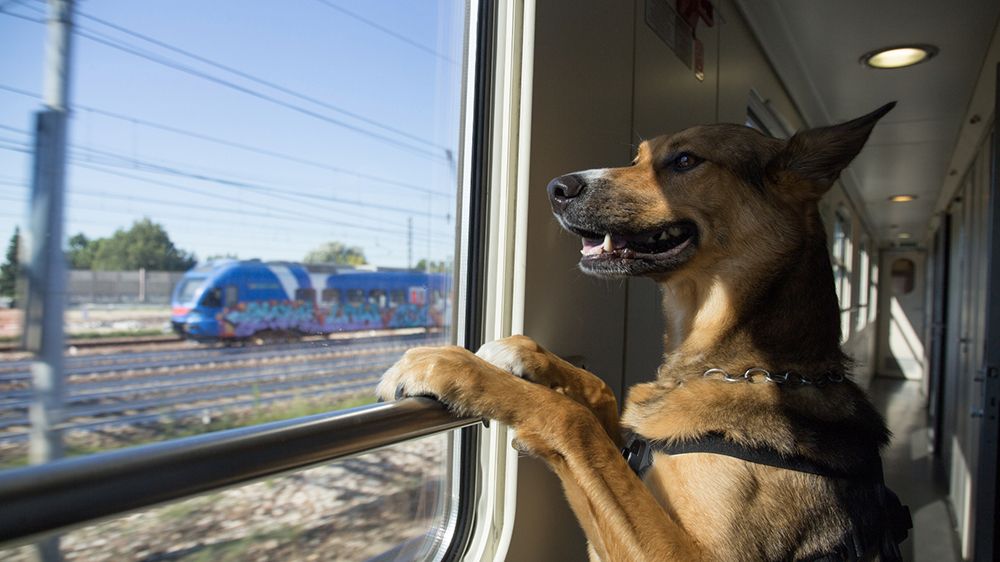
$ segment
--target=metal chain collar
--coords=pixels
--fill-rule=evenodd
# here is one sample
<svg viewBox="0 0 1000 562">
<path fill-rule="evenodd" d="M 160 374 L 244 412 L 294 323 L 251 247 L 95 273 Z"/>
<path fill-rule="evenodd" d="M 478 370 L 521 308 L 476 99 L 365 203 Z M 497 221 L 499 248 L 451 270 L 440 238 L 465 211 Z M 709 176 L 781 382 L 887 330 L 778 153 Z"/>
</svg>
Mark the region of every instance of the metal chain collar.
<svg viewBox="0 0 1000 562">
<path fill-rule="evenodd" d="M 815 377 L 809 377 L 790 371 L 779 374 L 773 374 L 762 368 L 748 368 L 742 375 L 732 375 L 724 370 L 717 368 L 712 368 L 705 371 L 702 376 L 712 378 L 719 378 L 727 382 L 741 382 L 754 383 L 762 380 L 780 385 L 785 384 L 811 385 L 822 386 L 828 383 L 841 383 L 848 379 L 844 373 L 827 372 Z"/>
</svg>

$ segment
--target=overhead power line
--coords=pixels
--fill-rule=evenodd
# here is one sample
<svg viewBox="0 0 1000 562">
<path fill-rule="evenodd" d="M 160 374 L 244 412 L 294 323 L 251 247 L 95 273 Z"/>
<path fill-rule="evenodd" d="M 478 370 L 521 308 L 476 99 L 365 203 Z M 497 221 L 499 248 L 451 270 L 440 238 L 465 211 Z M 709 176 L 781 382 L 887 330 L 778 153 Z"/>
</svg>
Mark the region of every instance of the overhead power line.
<svg viewBox="0 0 1000 562">
<path fill-rule="evenodd" d="M 283 196 L 312 202 L 319 201 L 337 204 L 398 213 L 410 216 L 422 216 L 431 219 L 450 220 L 450 214 L 438 215 L 424 211 L 419 211 L 411 207 L 402 207 L 352 200 L 334 196 L 320 195 L 220 176 L 206 174 L 144 160 L 109 151 L 76 145 L 69 145 L 73 149 L 113 159 L 121 164 L 102 162 L 88 162 L 105 166 L 122 167 L 134 170 L 177 176 L 234 188 L 244 189 L 284 201 L 288 201 Z M 12 131 L 24 135 L 30 135 L 27 131 L 0 124 L 0 129 Z M 87 161 L 82 159 L 75 159 L 73 164 L 86 167 Z M 382 217 L 369 217 L 363 217 L 373 221 L 383 221 Z M 134 176 L 123 175 L 143 182 L 144 178 Z M 330 208 L 336 213 L 343 210 Z M 18 148 L 29 149 L 27 145 Z M 353 212 L 352 216 L 360 216 Z"/>
<path fill-rule="evenodd" d="M 299 224 L 311 222 L 317 224 L 327 226 L 331 225 L 371 231 L 375 229 L 369 226 L 333 222 L 323 219 L 306 219 L 296 216 L 274 216 L 266 213 L 200 205 L 193 206 L 173 201 L 74 188 L 70 193 L 71 196 L 82 196 L 90 198 L 111 199 L 140 203 L 150 203 L 193 211 L 233 214 L 243 216 L 254 216 Z M 104 212 L 116 214 L 135 215 L 135 211 L 120 209 L 74 205 L 71 210 L 81 210 L 95 212 Z M 174 215 L 157 212 L 152 218 L 182 219 L 192 221 L 202 221 L 206 219 L 193 217 L 189 214 Z M 214 224 L 226 224 L 239 227 L 250 226 L 245 222 L 233 220 L 219 221 L 212 215 Z M 28 198 L 0 194 L 0 199 L 19 202 L 26 202 Z M 281 226 L 283 231 L 291 231 L 315 233 L 322 232 L 316 229 L 290 229 Z M 404 235 L 404 231 L 379 229 L 380 234 Z M 27 187 L 26 183 L 0 181 L 0 185 L 9 185 L 19 187 Z"/>
<path fill-rule="evenodd" d="M 105 26 L 206 64 L 276 90 L 289 95 L 325 108 L 348 116 L 371 125 L 444 151 L 450 149 L 433 141 L 410 133 L 333 104 L 302 93 L 268 80 L 259 77 L 170 44 L 100 18 L 78 11 L 77 15 Z"/>
<path fill-rule="evenodd" d="M 364 17 L 341 6 L 327 0 L 316 0 L 320 3 L 329 8 L 348 16 L 413 47 L 446 61 L 455 64 L 459 62 L 448 56 L 388 28 L 370 19 Z"/>
<path fill-rule="evenodd" d="M 233 198 L 214 193 L 142 177 L 104 168 L 105 164 L 82 161 L 76 158 L 71 158 L 72 165 L 89 169 L 99 172 L 194 194 L 201 196 L 218 199 L 233 203 Z M 353 228 L 379 233 L 401 235 L 405 235 L 407 231 L 385 228 L 385 222 L 380 219 L 373 220 L 381 226 L 362 225 L 336 220 L 327 216 L 314 215 L 296 210 L 278 209 L 279 211 L 297 216 L 301 219 L 306 219 L 323 224 Z M 27 153 L 31 152 L 29 147 L 25 145 L 16 145 L 12 146 L 2 144 L 14 142 L 9 139 L 0 138 L 0 150 L 8 150 Z M 422 239 L 434 241 L 441 243 L 453 243 L 453 237 L 430 234 L 420 235 Z M 277 194 L 272 194 L 265 191 L 256 194 L 288 203 L 287 199 Z M 196 210 L 200 209 L 200 204 L 188 204 L 187 209 Z M 357 213 L 351 213 L 352 217 L 358 218 Z M 340 210 L 332 210 L 336 212 L 344 212 Z"/>
<path fill-rule="evenodd" d="M 165 57 L 148 52 L 96 31 L 83 29 L 78 26 L 73 29 L 74 34 L 94 42 L 173 69 L 260 99 L 316 119 L 375 139 L 385 143 L 441 161 L 449 161 L 453 156 L 448 149 L 429 150 L 388 136 L 356 126 L 346 122 L 252 89 L 223 78 L 209 74 Z M 44 20 L 0 10 L 1 14 L 37 23 L 44 24 Z"/>
<path fill-rule="evenodd" d="M 140 125 L 229 147 L 330 171 L 344 174 L 434 196 L 454 197 L 454 194 L 438 191 L 411 183 L 366 173 L 356 170 L 328 164 L 273 150 L 193 131 L 87 105 L 74 104 L 74 108 L 130 123 Z M 40 96 L 29 91 L 0 83 L 1 90 L 40 100 Z"/>
</svg>

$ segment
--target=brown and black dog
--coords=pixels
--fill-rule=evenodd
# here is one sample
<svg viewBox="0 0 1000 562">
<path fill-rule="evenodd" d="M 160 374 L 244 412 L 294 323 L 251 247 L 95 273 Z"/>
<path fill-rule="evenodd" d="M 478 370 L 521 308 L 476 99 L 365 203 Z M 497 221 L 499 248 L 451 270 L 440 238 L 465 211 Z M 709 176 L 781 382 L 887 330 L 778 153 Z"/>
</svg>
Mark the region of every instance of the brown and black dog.
<svg viewBox="0 0 1000 562">
<path fill-rule="evenodd" d="M 499 420 L 515 428 L 518 447 L 546 460 L 560 478 L 571 505 L 588 538 L 591 558 L 604 561 L 779 560 L 848 560 L 887 557 L 887 510 L 878 451 L 889 440 L 886 425 L 847 374 L 847 359 L 840 349 L 840 314 L 824 230 L 816 204 L 864 145 L 875 123 L 893 107 L 893 103 L 842 125 L 801 131 L 785 142 L 739 125 L 699 126 L 642 143 L 632 166 L 568 174 L 548 184 L 552 208 L 562 227 L 584 239 L 580 269 L 601 277 L 648 276 L 660 284 L 666 321 L 665 356 L 655 381 L 632 387 L 620 422 L 613 392 L 597 377 L 558 358 L 523 335 L 487 344 L 475 355 L 459 347 L 412 349 L 384 375 L 377 392 L 383 400 L 423 394 L 437 397 L 457 413 Z M 652 466 L 640 477 L 622 454 L 622 427 L 652 443 Z"/>
</svg>

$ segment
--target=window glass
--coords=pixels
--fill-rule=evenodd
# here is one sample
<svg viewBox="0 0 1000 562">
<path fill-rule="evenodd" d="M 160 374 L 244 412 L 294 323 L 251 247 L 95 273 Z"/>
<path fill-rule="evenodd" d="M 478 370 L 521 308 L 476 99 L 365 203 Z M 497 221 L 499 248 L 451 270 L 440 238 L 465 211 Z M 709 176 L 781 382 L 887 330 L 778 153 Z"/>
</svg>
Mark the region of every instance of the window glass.
<svg viewBox="0 0 1000 562">
<path fill-rule="evenodd" d="M 237 287 L 232 285 L 227 285 L 225 288 L 225 296 L 224 303 L 227 308 L 232 307 L 237 305 L 239 301 L 239 292 Z"/>
<path fill-rule="evenodd" d="M 411 346 L 453 342 L 454 254 L 461 228 L 456 228 L 467 24 L 466 3 L 446 1 L 310 2 L 276 5 L 236 0 L 119 2 L 76 2 L 70 81 L 63 243 L 67 264 L 64 334 L 76 347 L 66 356 L 60 440 L 70 456 L 368 403 L 378 376 Z M 29 205 L 35 156 L 34 114 L 42 109 L 46 3 L 0 1 L 0 52 L 15 53 L 0 69 L 0 244 L 18 247 L 31 230 Z M 15 348 L 25 318 L 13 289 L 0 282 L 0 368 L 18 383 L 0 388 L 0 469 L 22 465 L 28 460 L 31 355 Z M 387 311 L 387 287 L 426 287 L 432 283 L 444 291 L 440 308 Z M 24 266 L 15 250 L 0 256 L 4 264 Z M 421 340 L 398 337 L 422 328 L 429 336 Z M 430 276 L 426 264 L 448 264 Z M 358 527 L 367 509 L 358 502 Z"/>
<path fill-rule="evenodd" d="M 873 262 L 872 264 L 872 268 L 870 284 L 869 309 L 869 323 L 875 323 L 877 315 L 878 299 L 879 277 L 879 269 L 878 264 Z"/>
<path fill-rule="evenodd" d="M 393 290 L 390 294 L 390 300 L 391 304 L 395 305 L 406 304 L 406 296 L 405 291 L 401 290 Z"/>
<path fill-rule="evenodd" d="M 185 304 L 194 302 L 195 297 L 200 289 L 205 285 L 205 278 L 192 277 L 182 281 L 177 290 L 177 302 L 180 303 Z"/>
<path fill-rule="evenodd" d="M 323 302 L 328 303 L 339 303 L 340 299 L 340 291 L 337 289 L 323 289 L 322 294 L 322 298 Z"/>
<path fill-rule="evenodd" d="M 834 270 L 835 286 L 841 311 L 841 324 L 842 340 L 846 341 L 850 336 L 851 330 L 851 322 L 852 290 L 851 281 L 853 252 L 851 237 L 851 223 L 850 218 L 845 209 L 841 208 L 835 212 L 832 259 Z"/>
<path fill-rule="evenodd" d="M 363 304 L 365 300 L 365 293 L 363 289 L 348 289 L 347 292 L 347 300 L 349 305 L 356 306 Z"/>
<path fill-rule="evenodd" d="M 453 493 L 447 460 L 456 442 L 453 434 L 441 434 L 285 475 L 132 514 L 73 531 L 61 537 L 60 546 L 65 559 L 92 562 L 116 562 L 128 560 L 231 561 L 308 561 L 425 560 L 440 547 L 441 535 L 427 530 L 447 528 L 452 506 L 449 496 Z M 0 551 L 0 559 L 10 562 L 33 562 L 32 546 Z"/>
<path fill-rule="evenodd" d="M 208 308 L 218 308 L 222 306 L 222 302 L 221 289 L 217 288 L 213 288 L 206 291 L 203 295 L 201 302 L 199 303 L 201 307 Z"/>
<path fill-rule="evenodd" d="M 381 308 L 387 306 L 387 295 L 385 290 L 379 289 L 376 289 L 369 291 L 368 298 L 368 303 Z"/>
<path fill-rule="evenodd" d="M 864 329 L 868 324 L 868 310 L 870 286 L 869 278 L 870 272 L 870 260 L 867 249 L 868 245 L 867 240 L 863 240 L 859 247 L 859 297 L 856 329 L 859 331 Z"/>
</svg>

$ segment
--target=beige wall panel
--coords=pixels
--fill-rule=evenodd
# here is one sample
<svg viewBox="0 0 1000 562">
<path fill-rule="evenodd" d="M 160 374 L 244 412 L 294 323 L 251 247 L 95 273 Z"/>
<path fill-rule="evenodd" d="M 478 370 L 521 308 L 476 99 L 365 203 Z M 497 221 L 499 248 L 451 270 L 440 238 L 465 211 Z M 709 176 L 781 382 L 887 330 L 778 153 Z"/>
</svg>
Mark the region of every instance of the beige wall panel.
<svg viewBox="0 0 1000 562">
<path fill-rule="evenodd" d="M 632 75 L 633 17 L 631 4 L 593 0 L 549 0 L 537 2 L 528 233 L 524 332 L 561 356 L 582 356 L 588 368 L 607 380 L 617 392 L 621 387 L 625 306 L 625 288 L 584 276 L 578 269 L 580 240 L 560 230 L 550 211 L 545 188 L 551 178 L 573 171 L 630 160 Z M 507 560 L 525 561 L 586 560 L 586 540 L 565 500 L 560 483 L 541 462 L 531 459 L 520 459 L 516 518 Z"/>
<path fill-rule="evenodd" d="M 633 126 L 637 140 L 679 131 L 692 126 L 716 121 L 716 95 L 718 60 L 719 23 L 710 29 L 701 21 L 696 32 L 705 47 L 705 78 L 702 82 L 650 28 L 645 22 L 645 4 L 649 1 L 659 2 L 664 0 L 636 0 L 636 24 L 635 101 Z M 656 369 L 661 364 L 663 347 L 662 336 L 664 330 L 659 290 L 652 281 L 645 279 L 629 279 L 628 284 L 628 307 L 625 370 L 625 387 L 654 378 Z M 614 165 L 625 165 L 625 160 Z"/>
<path fill-rule="evenodd" d="M 721 30 L 719 49 L 719 71 L 718 122 L 744 123 L 747 115 L 747 106 L 750 89 L 755 90 L 778 116 L 794 131 L 801 127 L 803 123 L 794 104 L 788 95 L 740 12 L 730 0 L 720 2 L 719 8 L 724 20 Z"/>
<path fill-rule="evenodd" d="M 924 349 L 921 336 L 924 332 L 926 279 L 924 272 L 926 257 L 923 251 L 906 251 L 884 250 L 881 254 L 879 292 L 879 341 L 876 371 L 878 375 L 919 380 L 925 377 Z M 903 283 L 902 277 L 892 275 L 892 264 L 906 260 L 913 263 L 913 277 L 912 284 Z"/>
</svg>

